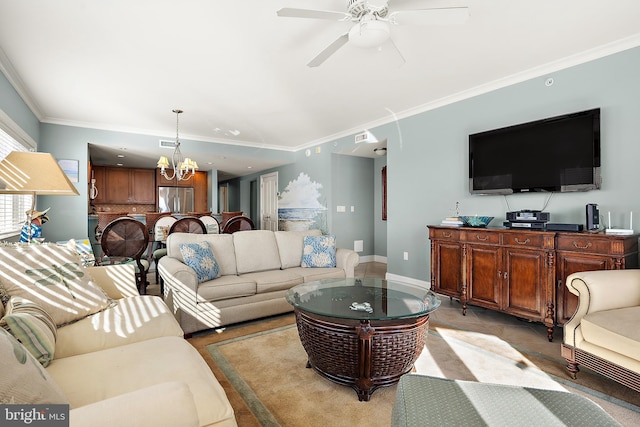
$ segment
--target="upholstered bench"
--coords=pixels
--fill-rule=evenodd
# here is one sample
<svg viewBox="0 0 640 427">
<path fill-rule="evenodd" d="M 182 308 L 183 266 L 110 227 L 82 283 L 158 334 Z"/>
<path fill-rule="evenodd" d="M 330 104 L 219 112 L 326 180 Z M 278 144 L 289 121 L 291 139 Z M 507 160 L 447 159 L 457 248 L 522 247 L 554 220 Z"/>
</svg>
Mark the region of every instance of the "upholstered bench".
<svg viewBox="0 0 640 427">
<path fill-rule="evenodd" d="M 566 425 L 583 426 L 589 425 L 606 426 L 619 426 L 619 424 L 598 405 L 584 397 L 567 392 L 514 386 L 452 380 L 413 374 L 409 374 L 402 377 L 398 385 L 396 400 L 392 413 L 392 426 L 438 426 L 449 425 L 472 426 L 511 426 L 515 425 L 538 426 Z"/>
</svg>

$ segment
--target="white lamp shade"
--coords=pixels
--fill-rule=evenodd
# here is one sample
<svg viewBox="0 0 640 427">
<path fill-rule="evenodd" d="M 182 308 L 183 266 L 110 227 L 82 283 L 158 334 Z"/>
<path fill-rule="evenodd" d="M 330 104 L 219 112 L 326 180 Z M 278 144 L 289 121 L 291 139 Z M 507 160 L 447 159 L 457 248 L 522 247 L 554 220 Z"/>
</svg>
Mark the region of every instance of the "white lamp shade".
<svg viewBox="0 0 640 427">
<path fill-rule="evenodd" d="M 169 161 L 167 156 L 161 156 L 159 160 L 158 159 L 157 167 L 163 168 L 161 167 L 164 167 L 165 168 L 169 166 Z"/>
<path fill-rule="evenodd" d="M 0 194 L 24 194 L 47 195 L 79 195 L 78 191 L 54 158 L 50 153 L 12 151 L 0 163 Z"/>
</svg>

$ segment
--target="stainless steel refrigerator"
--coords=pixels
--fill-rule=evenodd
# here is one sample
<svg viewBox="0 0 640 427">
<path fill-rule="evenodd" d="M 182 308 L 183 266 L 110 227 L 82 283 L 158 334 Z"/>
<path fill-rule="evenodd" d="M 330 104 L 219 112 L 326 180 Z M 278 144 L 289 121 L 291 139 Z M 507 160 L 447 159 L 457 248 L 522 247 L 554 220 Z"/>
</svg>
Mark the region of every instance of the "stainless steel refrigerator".
<svg viewBox="0 0 640 427">
<path fill-rule="evenodd" d="M 159 187 L 159 202 L 158 204 L 160 212 L 168 212 L 181 213 L 185 214 L 194 211 L 194 189 L 190 187 Z"/>
</svg>

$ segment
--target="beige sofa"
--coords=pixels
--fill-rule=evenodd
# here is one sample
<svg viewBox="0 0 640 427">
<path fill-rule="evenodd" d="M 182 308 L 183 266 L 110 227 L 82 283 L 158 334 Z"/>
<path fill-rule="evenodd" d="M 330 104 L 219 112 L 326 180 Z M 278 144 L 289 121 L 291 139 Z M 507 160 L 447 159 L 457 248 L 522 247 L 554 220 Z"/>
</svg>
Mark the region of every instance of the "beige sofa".
<svg viewBox="0 0 640 427">
<path fill-rule="evenodd" d="M 108 308 L 69 324 L 58 326 L 54 357 L 45 368 L 22 347 L 18 347 L 12 336 L 2 330 L 3 371 L 16 371 L 15 379 L 3 374 L 0 383 L 0 403 L 45 404 L 69 404 L 70 426 L 236 426 L 233 410 L 222 388 L 196 349 L 184 340 L 182 330 L 172 314 L 159 296 L 138 295 L 133 264 L 87 268 L 94 282 L 113 300 Z M 74 300 L 80 301 L 85 297 L 75 289 Z M 9 318 L 0 303 L 0 317 Z M 37 287 L 45 292 L 52 290 L 48 285 Z M 3 272 L 0 279 L 5 285 L 7 278 Z M 4 363 L 13 363 L 15 369 L 9 368 Z M 6 347 L 13 343 L 13 353 Z M 28 370 L 39 369 L 35 374 Z"/>
<path fill-rule="evenodd" d="M 568 362 L 567 369 L 574 379 L 581 365 L 640 392 L 640 315 L 640 270 L 636 269 L 623 270 L 597 271 L 574 273 L 567 278 L 566 285 L 570 292 L 578 296 L 579 302 L 575 315 L 564 325 L 564 337 L 562 347 L 562 355 Z"/>
<path fill-rule="evenodd" d="M 336 248 L 336 267 L 316 268 L 302 267 L 303 243 L 305 235 L 320 236 L 320 230 L 298 231 L 282 231 L 252 230 L 226 234 L 196 234 L 174 233 L 167 237 L 167 256 L 161 258 L 158 268 L 165 284 L 164 289 L 165 301 L 175 314 L 182 328 L 187 334 L 202 330 L 287 312 L 294 309 L 284 298 L 286 291 L 297 284 L 329 278 L 354 277 L 354 270 L 359 262 L 359 255 L 351 249 Z M 180 251 L 180 244 L 208 241 L 220 268 L 219 276 L 212 280 L 198 283 L 195 271 L 186 265 Z"/>
</svg>

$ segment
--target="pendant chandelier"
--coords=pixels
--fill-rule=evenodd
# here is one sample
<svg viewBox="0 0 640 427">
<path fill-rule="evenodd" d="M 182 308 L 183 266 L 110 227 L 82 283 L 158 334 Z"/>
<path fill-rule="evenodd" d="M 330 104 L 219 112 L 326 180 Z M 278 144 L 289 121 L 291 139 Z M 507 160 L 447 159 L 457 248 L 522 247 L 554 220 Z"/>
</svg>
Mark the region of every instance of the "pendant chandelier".
<svg viewBox="0 0 640 427">
<path fill-rule="evenodd" d="M 173 171 L 170 176 L 166 169 L 169 167 L 169 159 L 165 156 L 161 156 L 157 164 L 157 167 L 161 168 L 161 175 L 166 179 L 170 181 L 174 179 L 178 181 L 187 180 L 194 176 L 198 166 L 196 162 L 188 157 L 185 159 L 180 150 L 179 131 L 179 115 L 184 111 L 179 109 L 174 109 L 173 111 L 176 115 L 176 132 L 175 149 L 171 159 L 171 164 Z"/>
</svg>

